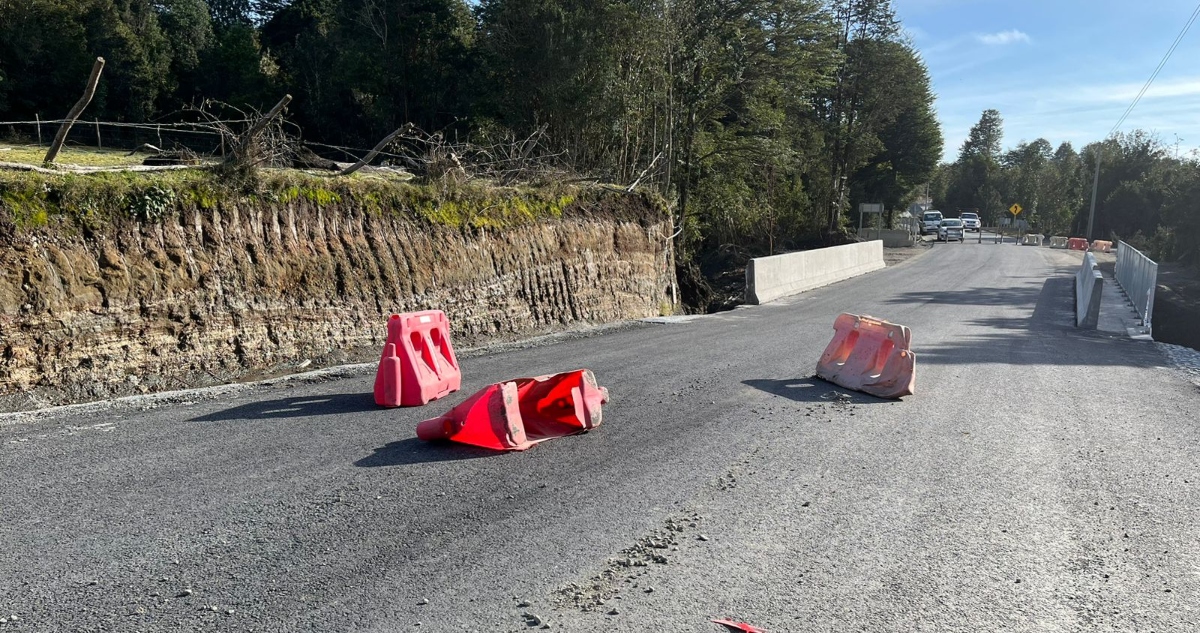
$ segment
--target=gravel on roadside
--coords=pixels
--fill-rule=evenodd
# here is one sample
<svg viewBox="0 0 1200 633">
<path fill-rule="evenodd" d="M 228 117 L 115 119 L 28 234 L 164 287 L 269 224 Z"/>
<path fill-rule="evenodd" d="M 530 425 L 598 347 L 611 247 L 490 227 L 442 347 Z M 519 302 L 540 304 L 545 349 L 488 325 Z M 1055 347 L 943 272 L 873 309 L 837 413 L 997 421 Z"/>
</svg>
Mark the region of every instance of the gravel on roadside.
<svg viewBox="0 0 1200 633">
<path fill-rule="evenodd" d="M 1190 348 L 1156 341 L 1155 345 L 1167 356 L 1173 368 L 1181 372 L 1196 385 L 1200 387 L 1200 351 Z"/>
</svg>

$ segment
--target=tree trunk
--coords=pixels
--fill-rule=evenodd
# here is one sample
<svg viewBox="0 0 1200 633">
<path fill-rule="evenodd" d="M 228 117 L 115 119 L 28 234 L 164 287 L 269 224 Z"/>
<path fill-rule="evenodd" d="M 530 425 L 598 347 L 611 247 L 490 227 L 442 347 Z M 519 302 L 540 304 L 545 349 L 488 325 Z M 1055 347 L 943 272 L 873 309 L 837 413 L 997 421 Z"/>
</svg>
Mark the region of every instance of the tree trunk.
<svg viewBox="0 0 1200 633">
<path fill-rule="evenodd" d="M 97 57 L 82 96 L 70 111 L 56 135 L 43 161 L 47 165 L 52 164 L 61 148 L 73 124 L 93 98 L 105 61 L 103 57 Z"/>
</svg>

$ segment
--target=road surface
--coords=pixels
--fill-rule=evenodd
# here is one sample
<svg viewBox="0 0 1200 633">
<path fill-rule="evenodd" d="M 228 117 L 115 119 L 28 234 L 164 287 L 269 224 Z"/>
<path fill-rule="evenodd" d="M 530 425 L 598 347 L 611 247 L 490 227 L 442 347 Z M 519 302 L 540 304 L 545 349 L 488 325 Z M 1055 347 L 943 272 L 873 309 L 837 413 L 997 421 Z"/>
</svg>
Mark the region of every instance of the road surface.
<svg viewBox="0 0 1200 633">
<path fill-rule="evenodd" d="M 968 243 L 940 245 L 901 265 L 771 304 L 665 324 L 636 324 L 595 335 L 465 357 L 463 391 L 420 409 L 378 410 L 370 401 L 371 375 L 362 371 L 173 399 L 0 419 L 0 631 L 524 631 L 719 631 L 709 618 L 730 617 L 772 631 L 1195 631 L 1200 625 L 1200 440 L 1196 386 L 1171 370 L 1154 346 L 1071 328 L 1073 256 L 1056 250 Z M 497 454 L 415 440 L 414 428 L 492 381 L 588 367 L 613 394 L 602 426 L 589 434 L 550 441 L 523 453 Z M 870 314 L 911 326 L 918 359 L 917 394 L 895 403 L 852 394 L 810 377 L 841 311 Z"/>
</svg>

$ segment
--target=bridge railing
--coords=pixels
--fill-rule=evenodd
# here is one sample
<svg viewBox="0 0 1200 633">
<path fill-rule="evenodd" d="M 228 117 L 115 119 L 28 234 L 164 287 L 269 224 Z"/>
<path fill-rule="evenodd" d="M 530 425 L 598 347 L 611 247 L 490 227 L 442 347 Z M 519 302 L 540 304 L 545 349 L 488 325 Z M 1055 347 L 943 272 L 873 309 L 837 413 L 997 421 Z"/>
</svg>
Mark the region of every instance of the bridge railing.
<svg viewBox="0 0 1200 633">
<path fill-rule="evenodd" d="M 1119 241 L 1117 246 L 1116 279 L 1118 284 L 1130 300 L 1142 321 L 1142 325 L 1149 331 L 1151 327 L 1157 277 L 1158 264 L 1142 253 L 1123 241 Z"/>
</svg>

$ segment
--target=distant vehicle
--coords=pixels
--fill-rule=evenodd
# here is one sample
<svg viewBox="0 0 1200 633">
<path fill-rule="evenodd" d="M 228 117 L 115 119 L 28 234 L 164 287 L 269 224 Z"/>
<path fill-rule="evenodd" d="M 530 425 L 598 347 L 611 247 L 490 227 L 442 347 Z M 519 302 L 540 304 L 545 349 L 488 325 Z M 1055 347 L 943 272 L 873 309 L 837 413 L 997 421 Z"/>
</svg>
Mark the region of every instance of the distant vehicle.
<svg viewBox="0 0 1200 633">
<path fill-rule="evenodd" d="M 943 215 L 940 211 L 934 210 L 925 211 L 922 216 L 920 232 L 921 235 L 934 234 L 938 232 L 939 225 L 943 220 Z"/>
<path fill-rule="evenodd" d="M 964 242 L 964 230 L 962 220 L 958 219 L 945 219 L 940 222 L 937 229 L 939 241 L 947 241 L 956 240 L 960 242 Z"/>
<path fill-rule="evenodd" d="M 971 212 L 965 212 L 960 214 L 959 218 L 962 222 L 964 231 L 973 231 L 978 232 L 981 230 L 981 226 L 978 214 Z"/>
</svg>

